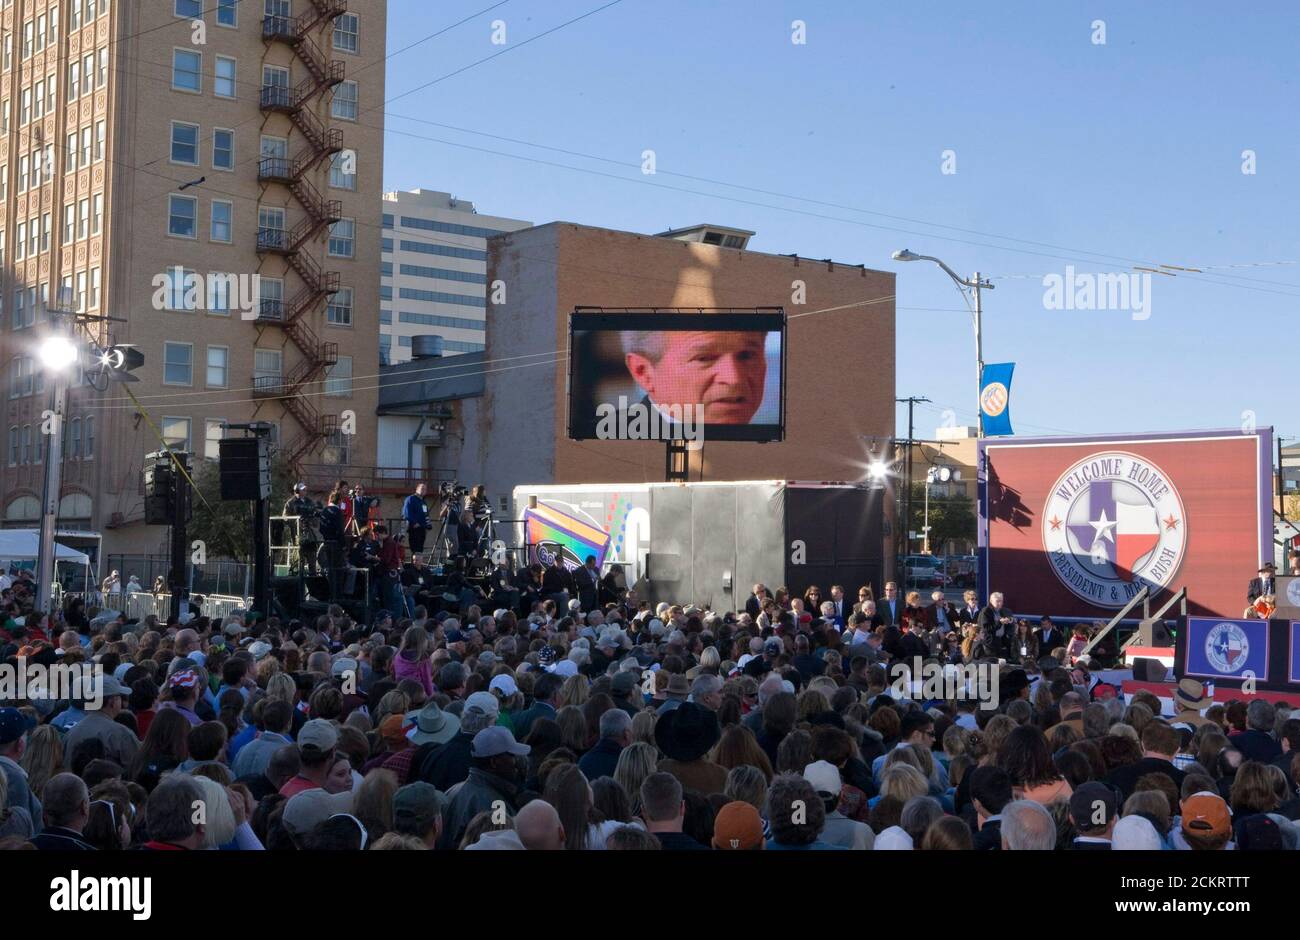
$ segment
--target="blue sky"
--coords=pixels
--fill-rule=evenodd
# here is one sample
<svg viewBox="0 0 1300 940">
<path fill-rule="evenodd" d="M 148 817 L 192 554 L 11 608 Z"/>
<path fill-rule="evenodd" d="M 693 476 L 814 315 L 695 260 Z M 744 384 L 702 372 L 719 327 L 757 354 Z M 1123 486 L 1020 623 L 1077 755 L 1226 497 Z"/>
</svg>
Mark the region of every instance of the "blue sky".
<svg viewBox="0 0 1300 940">
<path fill-rule="evenodd" d="M 997 285 L 985 298 L 985 360 L 1017 362 L 1010 411 L 1019 434 L 1239 427 L 1246 412 L 1287 436 L 1300 435 L 1300 414 L 1285 381 L 1300 292 L 1300 228 L 1296 227 L 1300 12 L 1293 2 L 1255 2 L 1240 13 L 1210 2 L 1136 4 L 1109 0 L 902 4 L 859 0 L 628 0 L 525 45 L 526 41 L 609 0 L 511 0 L 388 61 L 388 98 L 436 82 L 388 106 L 385 187 L 447 189 L 487 213 L 543 222 L 563 220 L 647 233 L 706 220 L 758 231 L 750 247 L 898 271 L 897 394 L 932 398 L 918 410 L 918 436 L 929 437 L 950 406 L 961 423 L 974 423 L 975 382 L 970 321 L 952 283 L 933 265 L 890 261 L 896 247 L 939 256 L 964 275 L 978 269 Z M 1046 310 L 1043 274 L 1128 272 L 1135 263 L 1202 267 L 1205 273 L 1153 278 L 1149 319 L 1136 321 L 1129 311 Z M 389 52 L 489 7 L 495 0 L 390 0 Z M 647 178 L 638 170 L 643 150 L 654 149 L 660 174 Z M 806 45 L 791 44 L 791 22 L 806 22 Z M 507 46 L 490 43 L 495 19 L 505 21 Z M 1256 174 L 1242 174 L 1242 150 L 1255 151 Z M 956 174 L 941 173 L 943 151 L 956 151 Z M 1092 43 L 1094 19 L 1105 22 L 1106 45 Z M 444 80 L 434 80 L 508 48 L 508 52 Z M 566 155 L 484 135 L 574 151 Z M 836 350 L 834 368 L 853 369 L 852 361 Z"/>
</svg>

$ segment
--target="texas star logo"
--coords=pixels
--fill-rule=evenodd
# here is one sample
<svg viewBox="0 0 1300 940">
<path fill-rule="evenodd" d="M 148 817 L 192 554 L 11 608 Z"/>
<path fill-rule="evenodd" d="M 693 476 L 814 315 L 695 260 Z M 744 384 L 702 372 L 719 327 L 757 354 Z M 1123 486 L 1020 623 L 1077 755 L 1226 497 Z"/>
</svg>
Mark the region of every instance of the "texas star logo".
<svg viewBox="0 0 1300 940">
<path fill-rule="evenodd" d="M 1205 637 L 1205 655 L 1210 665 L 1218 672 L 1228 674 L 1238 671 L 1249 659 L 1250 646 L 1247 634 L 1236 624 L 1229 622 L 1223 622 L 1214 626 Z"/>
<path fill-rule="evenodd" d="M 1099 607 L 1120 608 L 1146 585 L 1154 596 L 1170 584 L 1185 557 L 1186 523 L 1181 498 L 1167 474 L 1149 460 L 1124 451 L 1101 451 L 1076 462 L 1063 473 L 1052 488 L 1042 515 L 1043 545 L 1054 573 L 1072 593 Z"/>
</svg>

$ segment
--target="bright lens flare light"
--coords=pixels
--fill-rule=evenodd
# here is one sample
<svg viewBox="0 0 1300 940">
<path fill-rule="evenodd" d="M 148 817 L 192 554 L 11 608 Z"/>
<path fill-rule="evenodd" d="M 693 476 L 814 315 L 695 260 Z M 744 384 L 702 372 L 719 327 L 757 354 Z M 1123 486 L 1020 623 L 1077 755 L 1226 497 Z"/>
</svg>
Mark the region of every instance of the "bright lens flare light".
<svg viewBox="0 0 1300 940">
<path fill-rule="evenodd" d="M 869 478 L 879 481 L 885 479 L 888 472 L 887 466 L 883 461 L 876 460 L 869 464 L 868 469 Z"/>
<path fill-rule="evenodd" d="M 78 358 L 78 349 L 67 337 L 55 336 L 46 339 L 39 348 L 39 357 L 42 364 L 47 370 L 60 371 L 74 364 Z"/>
</svg>

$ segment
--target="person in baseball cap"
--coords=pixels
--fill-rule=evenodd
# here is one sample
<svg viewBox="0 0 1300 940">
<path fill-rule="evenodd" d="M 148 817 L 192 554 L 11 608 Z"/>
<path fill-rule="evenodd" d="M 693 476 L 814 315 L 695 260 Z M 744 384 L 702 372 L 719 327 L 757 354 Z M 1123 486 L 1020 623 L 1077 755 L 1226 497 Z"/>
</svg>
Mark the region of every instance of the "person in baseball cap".
<svg viewBox="0 0 1300 940">
<path fill-rule="evenodd" d="M 1098 781 L 1089 781 L 1082 784 L 1074 791 L 1069 800 L 1069 812 L 1070 818 L 1079 834 L 1073 841 L 1072 848 L 1078 850 L 1109 850 L 1118 814 L 1118 795 L 1112 787 Z"/>
<path fill-rule="evenodd" d="M 434 848 L 442 830 L 442 816 L 449 802 L 446 796 L 433 785 L 422 780 L 400 787 L 393 796 L 394 831 L 419 838 L 430 849 Z"/>
<path fill-rule="evenodd" d="M 1202 791 L 1191 795 L 1181 803 L 1181 836 L 1190 850 L 1201 850 L 1218 851 L 1227 848 L 1233 835 L 1231 812 L 1226 801 L 1216 793 Z"/>
<path fill-rule="evenodd" d="M 331 793 L 320 787 L 303 790 L 290 797 L 284 806 L 282 821 L 293 837 L 299 840 L 306 836 L 321 822 L 336 814 L 352 812 L 354 801 L 353 791 L 349 790 L 339 793 Z"/>
<path fill-rule="evenodd" d="M 24 714 L 19 709 L 11 707 L 0 708 L 0 755 L 9 756 L 7 749 L 23 739 L 26 734 L 37 726 L 38 721 L 34 718 Z"/>
<path fill-rule="evenodd" d="M 527 756 L 532 749 L 527 745 L 517 742 L 509 729 L 496 725 L 482 729 L 476 734 L 472 742 L 471 755 L 476 759 L 489 759 L 506 754 L 517 756 Z"/>
<path fill-rule="evenodd" d="M 759 812 L 752 804 L 740 801 L 734 801 L 724 805 L 715 816 L 712 849 L 727 851 L 736 850 L 760 850 L 764 849 L 763 824 Z"/>
</svg>

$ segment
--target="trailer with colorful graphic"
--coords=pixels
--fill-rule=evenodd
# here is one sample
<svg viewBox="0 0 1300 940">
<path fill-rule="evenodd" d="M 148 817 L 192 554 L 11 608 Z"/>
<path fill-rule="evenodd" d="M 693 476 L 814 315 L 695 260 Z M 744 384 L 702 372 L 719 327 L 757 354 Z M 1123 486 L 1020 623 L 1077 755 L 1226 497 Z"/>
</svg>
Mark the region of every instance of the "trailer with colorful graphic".
<svg viewBox="0 0 1300 940">
<path fill-rule="evenodd" d="M 701 482 L 697 483 L 596 484 L 519 486 L 514 491 L 515 517 L 522 520 L 516 539 L 527 548 L 530 561 L 550 564 L 557 556 L 572 569 L 594 555 L 602 571 L 620 564 L 628 583 L 646 600 L 713 605 L 714 609 L 742 608 L 755 581 L 776 587 L 784 585 L 801 594 L 810 585 L 819 584 L 828 598 L 830 585 L 840 583 L 851 598 L 864 583 L 879 593 L 883 568 L 883 492 L 855 484 L 782 481 Z"/>
</svg>

